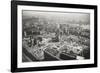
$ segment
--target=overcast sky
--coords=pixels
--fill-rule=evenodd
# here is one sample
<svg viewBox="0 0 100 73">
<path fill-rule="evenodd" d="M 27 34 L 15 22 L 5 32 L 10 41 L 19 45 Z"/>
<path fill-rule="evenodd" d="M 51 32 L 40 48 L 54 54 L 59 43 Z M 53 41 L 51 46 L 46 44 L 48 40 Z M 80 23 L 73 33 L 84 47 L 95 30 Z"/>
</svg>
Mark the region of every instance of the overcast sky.
<svg viewBox="0 0 100 73">
<path fill-rule="evenodd" d="M 88 23 L 90 22 L 90 14 L 86 13 L 76 13 L 62 12 L 53 12 L 39 11 L 29 11 L 26 10 L 22 11 L 22 13 L 23 18 L 27 19 L 25 18 L 38 17 L 42 17 L 52 19 L 59 20 L 57 21 L 62 20 L 63 20 L 66 21 L 64 20 L 69 21 L 73 21 L 73 20 L 77 22 L 78 21 L 82 21 Z"/>
</svg>

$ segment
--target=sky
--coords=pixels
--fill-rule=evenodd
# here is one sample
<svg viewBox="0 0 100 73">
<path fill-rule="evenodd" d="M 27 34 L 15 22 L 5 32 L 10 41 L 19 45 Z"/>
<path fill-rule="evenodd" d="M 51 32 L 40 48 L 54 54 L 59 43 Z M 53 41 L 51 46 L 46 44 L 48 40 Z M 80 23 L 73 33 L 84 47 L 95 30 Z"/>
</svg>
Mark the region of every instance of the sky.
<svg viewBox="0 0 100 73">
<path fill-rule="evenodd" d="M 27 10 L 23 10 L 22 13 L 23 19 L 25 19 L 35 17 L 44 17 L 44 18 L 58 21 L 73 21 L 77 22 L 82 21 L 83 22 L 90 23 L 90 14 L 88 13 L 79 13 L 65 12 L 54 12 L 40 11 L 33 11 L 29 10 L 31 11 Z"/>
</svg>

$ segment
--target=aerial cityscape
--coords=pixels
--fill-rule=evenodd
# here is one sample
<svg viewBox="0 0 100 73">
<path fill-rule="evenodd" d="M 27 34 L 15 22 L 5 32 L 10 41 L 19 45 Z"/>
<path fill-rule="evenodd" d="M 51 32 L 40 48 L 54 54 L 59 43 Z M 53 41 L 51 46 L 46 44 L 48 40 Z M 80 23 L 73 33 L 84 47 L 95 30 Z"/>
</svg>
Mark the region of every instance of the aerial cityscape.
<svg viewBox="0 0 100 73">
<path fill-rule="evenodd" d="M 47 61 L 51 61 L 74 60 L 81 60 L 90 59 L 90 14 L 86 13 L 74 13 L 68 12 L 62 13 L 64 12 L 59 12 L 35 11 L 23 10 L 22 13 L 22 62 L 32 62 Z"/>
</svg>

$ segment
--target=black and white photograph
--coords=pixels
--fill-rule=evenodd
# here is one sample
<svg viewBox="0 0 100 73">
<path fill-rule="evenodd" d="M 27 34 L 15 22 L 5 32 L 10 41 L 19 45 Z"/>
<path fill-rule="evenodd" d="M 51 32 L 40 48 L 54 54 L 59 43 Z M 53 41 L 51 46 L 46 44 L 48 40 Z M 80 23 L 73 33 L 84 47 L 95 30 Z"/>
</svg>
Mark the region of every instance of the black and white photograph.
<svg viewBox="0 0 100 73">
<path fill-rule="evenodd" d="M 56 12 L 42 11 L 26 10 L 22 10 L 22 62 L 29 62 L 46 61 L 51 61 L 74 60 L 81 60 L 90 59 L 90 25 L 90 14 L 88 13 L 84 13 L 66 12 Z"/>
<path fill-rule="evenodd" d="M 97 67 L 97 30 L 96 32 L 97 26 L 97 15 L 96 10 L 97 12 L 97 6 L 87 5 L 67 4 L 54 3 L 36 2 L 35 2 L 15 1 L 13 2 L 12 3 L 12 35 L 11 39 L 12 43 L 12 47 L 11 56 L 12 56 L 11 61 L 12 72 L 29 71 L 33 71 L 50 70 L 63 69 L 82 68 L 93 67 Z"/>
</svg>

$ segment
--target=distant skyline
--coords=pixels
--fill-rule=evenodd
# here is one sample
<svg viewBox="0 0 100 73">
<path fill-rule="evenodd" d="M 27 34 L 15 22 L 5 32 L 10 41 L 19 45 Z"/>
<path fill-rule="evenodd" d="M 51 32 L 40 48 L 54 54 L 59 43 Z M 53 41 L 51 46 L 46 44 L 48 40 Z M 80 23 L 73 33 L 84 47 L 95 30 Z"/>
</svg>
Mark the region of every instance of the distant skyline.
<svg viewBox="0 0 100 73">
<path fill-rule="evenodd" d="M 27 10 L 23 10 L 22 13 L 23 19 L 26 19 L 34 17 L 38 17 L 43 18 L 41 17 L 51 20 L 60 21 L 58 22 L 63 21 L 68 21 L 81 22 L 79 21 L 86 23 L 88 23 L 89 25 L 90 21 L 90 14 L 88 13 L 79 13 L 65 12 L 51 12 L 47 11 L 49 12 L 45 11 L 33 11 Z"/>
</svg>

